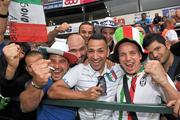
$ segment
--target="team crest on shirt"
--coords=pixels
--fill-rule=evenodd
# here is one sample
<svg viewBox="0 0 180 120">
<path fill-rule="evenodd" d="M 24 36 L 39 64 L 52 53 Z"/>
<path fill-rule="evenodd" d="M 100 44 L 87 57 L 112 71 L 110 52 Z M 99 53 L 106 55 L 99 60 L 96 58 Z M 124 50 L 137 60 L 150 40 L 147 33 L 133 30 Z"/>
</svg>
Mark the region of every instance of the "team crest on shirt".
<svg viewBox="0 0 180 120">
<path fill-rule="evenodd" d="M 140 79 L 140 86 L 143 87 L 146 85 L 147 80 L 147 76 L 146 75 L 142 75 L 144 76 Z"/>
</svg>

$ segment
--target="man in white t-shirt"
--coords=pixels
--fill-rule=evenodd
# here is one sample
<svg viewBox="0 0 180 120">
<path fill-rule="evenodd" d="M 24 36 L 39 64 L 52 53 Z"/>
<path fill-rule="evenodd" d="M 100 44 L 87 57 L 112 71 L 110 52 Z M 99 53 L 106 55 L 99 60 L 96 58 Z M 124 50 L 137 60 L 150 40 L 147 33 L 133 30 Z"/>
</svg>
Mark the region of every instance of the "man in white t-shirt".
<svg viewBox="0 0 180 120">
<path fill-rule="evenodd" d="M 162 34 L 162 36 L 172 44 L 174 44 L 178 42 L 179 41 L 178 36 L 175 30 L 174 29 L 176 25 L 176 23 L 174 19 L 168 19 L 168 21 L 167 19 L 165 23 L 166 27 L 163 31 Z"/>
<path fill-rule="evenodd" d="M 50 98 L 57 99 L 78 99 L 91 100 L 104 101 L 108 101 L 110 102 L 115 100 L 115 96 L 119 82 L 119 77 L 120 79 L 123 75 L 124 73 L 118 64 L 109 69 L 107 67 L 106 63 L 106 58 L 107 58 L 109 54 L 108 43 L 105 39 L 103 35 L 100 35 L 94 34 L 88 42 L 87 47 L 87 53 L 88 63 L 87 65 L 83 64 L 76 65 L 75 67 L 71 68 L 63 78 L 63 80 L 60 80 L 53 84 L 51 88 L 49 89 L 48 94 Z M 111 110 L 94 109 L 90 108 L 89 109 L 81 108 L 80 107 L 79 112 L 81 120 L 111 120 L 113 111 Z M 72 88 L 75 87 L 75 90 L 71 90 L 70 88 Z"/>
<path fill-rule="evenodd" d="M 161 99 L 165 100 L 163 101 L 168 101 L 176 98 L 177 96 L 177 92 L 173 83 L 164 70 L 161 64 L 156 60 L 149 60 L 145 62 L 143 66 L 142 64 L 145 59 L 146 56 L 144 52 L 143 54 L 142 45 L 141 47 L 139 43 L 134 40 L 129 40 L 131 39 L 124 38 L 117 43 L 114 53 L 118 56 L 115 57 L 118 58 L 119 62 L 126 73 L 120 81 L 120 84 L 118 88 L 117 97 L 117 101 L 121 103 L 125 102 L 143 104 L 157 104 L 161 103 Z M 121 111 L 115 111 L 113 115 L 113 119 L 115 120 L 119 119 L 120 120 L 128 120 L 136 117 L 139 120 L 159 120 L 160 113 L 148 113 L 136 112 L 136 116 L 135 114 L 131 112 Z M 127 95 L 127 94 L 129 94 L 129 101 Z M 129 93 L 124 91 L 129 90 Z M 125 87 L 126 85 L 127 83 L 127 87 Z"/>
</svg>

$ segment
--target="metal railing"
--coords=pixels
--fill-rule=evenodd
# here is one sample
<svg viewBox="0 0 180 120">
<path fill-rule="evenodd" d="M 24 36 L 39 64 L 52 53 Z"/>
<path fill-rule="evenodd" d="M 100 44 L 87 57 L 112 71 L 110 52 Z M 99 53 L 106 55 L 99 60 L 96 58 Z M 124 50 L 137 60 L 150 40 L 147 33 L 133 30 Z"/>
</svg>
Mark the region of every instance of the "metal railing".
<svg viewBox="0 0 180 120">
<path fill-rule="evenodd" d="M 43 103 L 49 105 L 63 106 L 72 107 L 76 107 L 91 108 L 104 109 L 115 110 L 124 111 L 141 112 L 156 113 L 171 114 L 174 112 L 170 108 L 163 104 L 153 105 L 155 104 L 132 104 L 122 103 L 112 102 L 96 101 L 79 100 L 56 100 L 46 99 L 48 100 L 44 100 Z"/>
</svg>

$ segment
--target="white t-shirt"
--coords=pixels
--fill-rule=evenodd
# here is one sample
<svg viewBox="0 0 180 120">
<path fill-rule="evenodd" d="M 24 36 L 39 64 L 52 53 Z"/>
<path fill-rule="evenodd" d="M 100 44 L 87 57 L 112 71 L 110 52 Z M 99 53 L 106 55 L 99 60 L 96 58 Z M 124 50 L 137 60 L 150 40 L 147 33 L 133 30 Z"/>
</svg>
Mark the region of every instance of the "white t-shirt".
<svg viewBox="0 0 180 120">
<path fill-rule="evenodd" d="M 177 34 L 175 30 L 171 29 L 172 30 L 168 30 L 165 36 L 167 39 L 168 40 L 172 42 L 174 40 L 176 40 L 177 42 L 178 38 Z"/>
<path fill-rule="evenodd" d="M 166 101 L 165 94 L 161 87 L 159 85 L 152 81 L 150 76 L 148 75 L 147 77 L 143 78 L 144 73 L 145 74 L 143 70 L 142 72 L 138 73 L 137 76 L 136 86 L 134 96 L 133 103 L 138 104 L 160 104 L 162 99 L 163 100 Z M 136 112 L 138 119 L 139 120 L 159 120 L 160 113 L 152 113 Z M 125 96 L 123 90 L 123 77 L 121 81 L 120 79 L 120 84 L 118 87 L 117 98 L 117 102 L 124 103 L 122 102 L 126 102 Z M 121 112 L 122 111 L 115 111 L 113 114 L 113 120 L 118 120 L 120 117 L 120 120 L 128 120 L 128 115 L 126 111 Z M 128 86 L 130 90 L 131 85 L 132 77 L 128 76 L 127 77 L 128 81 Z M 175 87 L 172 81 L 168 75 L 168 80 L 171 85 L 175 88 Z M 120 116 L 119 112 L 120 113 L 122 114 Z"/>
<path fill-rule="evenodd" d="M 97 77 L 100 76 L 99 72 L 93 70 L 91 66 L 89 65 L 79 64 L 68 71 L 63 78 L 63 79 L 65 82 L 69 87 L 74 87 L 75 85 L 75 89 L 79 90 L 84 91 L 92 87 L 97 85 L 98 81 Z M 117 86 L 118 88 L 120 78 L 122 77 L 124 73 L 123 71 L 117 63 L 111 70 L 107 68 L 106 64 L 103 73 L 105 78 L 107 89 L 107 95 L 105 96 L 101 96 L 96 100 L 99 101 L 109 101 L 107 102 L 115 101 L 115 95 L 117 92 Z M 81 120 L 111 120 L 112 118 L 112 112 L 114 111 L 110 110 L 89 108 L 89 109 L 84 108 L 80 108 L 79 111 L 80 116 Z"/>
</svg>

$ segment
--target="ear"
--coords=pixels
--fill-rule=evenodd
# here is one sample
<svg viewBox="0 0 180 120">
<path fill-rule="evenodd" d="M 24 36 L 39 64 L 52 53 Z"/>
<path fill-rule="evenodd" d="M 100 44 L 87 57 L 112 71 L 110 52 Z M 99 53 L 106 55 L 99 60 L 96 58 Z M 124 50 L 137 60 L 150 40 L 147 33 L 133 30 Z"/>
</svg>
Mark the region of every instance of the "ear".
<svg viewBox="0 0 180 120">
<path fill-rule="evenodd" d="M 170 49 L 171 45 L 170 41 L 166 40 L 165 42 L 165 46 L 169 49 Z"/>
</svg>

